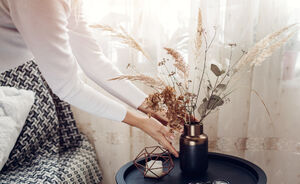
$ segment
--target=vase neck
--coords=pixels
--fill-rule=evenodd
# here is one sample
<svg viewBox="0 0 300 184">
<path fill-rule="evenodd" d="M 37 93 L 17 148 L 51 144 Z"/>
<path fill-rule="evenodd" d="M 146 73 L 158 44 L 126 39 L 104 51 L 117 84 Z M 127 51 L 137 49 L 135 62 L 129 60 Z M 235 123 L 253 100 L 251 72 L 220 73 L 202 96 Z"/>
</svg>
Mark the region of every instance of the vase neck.
<svg viewBox="0 0 300 184">
<path fill-rule="evenodd" d="M 203 124 L 201 123 L 192 123 L 190 124 L 185 124 L 184 127 L 184 134 L 188 136 L 197 136 L 203 134 Z"/>
</svg>

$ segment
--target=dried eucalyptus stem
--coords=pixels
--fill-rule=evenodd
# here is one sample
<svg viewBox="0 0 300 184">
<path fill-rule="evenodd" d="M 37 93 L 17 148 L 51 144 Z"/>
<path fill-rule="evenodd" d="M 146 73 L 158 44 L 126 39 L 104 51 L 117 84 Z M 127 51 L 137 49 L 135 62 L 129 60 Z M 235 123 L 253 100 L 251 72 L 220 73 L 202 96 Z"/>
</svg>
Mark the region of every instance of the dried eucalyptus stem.
<svg viewBox="0 0 300 184">
<path fill-rule="evenodd" d="M 194 105 L 197 105 L 200 93 L 201 86 L 202 84 L 203 78 L 206 68 L 207 58 L 207 54 L 215 38 L 216 34 L 216 29 L 215 27 L 214 35 L 209 44 L 207 44 L 207 39 L 205 34 L 204 33 L 205 47 L 204 57 L 203 68 L 202 73 L 198 88 L 197 93 L 196 101 Z"/>
</svg>

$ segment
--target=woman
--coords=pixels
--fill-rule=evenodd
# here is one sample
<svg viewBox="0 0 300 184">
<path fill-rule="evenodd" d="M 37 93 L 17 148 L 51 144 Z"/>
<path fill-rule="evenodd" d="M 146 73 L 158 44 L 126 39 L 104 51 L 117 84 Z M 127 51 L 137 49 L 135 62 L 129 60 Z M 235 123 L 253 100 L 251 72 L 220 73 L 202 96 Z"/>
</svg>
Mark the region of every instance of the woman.
<svg viewBox="0 0 300 184">
<path fill-rule="evenodd" d="M 128 81 L 108 81 L 108 79 L 115 77 L 121 74 L 119 70 L 104 56 L 100 48 L 97 44 L 83 18 L 81 10 L 81 3 L 69 0 L 0 0 L 0 70 L 2 82 L 1 85 L 7 85 L 34 90 L 37 97 L 41 92 L 38 86 L 42 84 L 47 87 L 52 88 L 46 92 L 51 94 L 49 98 L 53 98 L 54 104 L 60 99 L 83 110 L 95 115 L 113 120 L 120 121 L 139 128 L 152 137 L 177 157 L 178 154 L 170 142 L 173 136 L 158 120 L 144 116 L 140 116 L 137 112 L 127 109 L 122 105 L 115 101 L 111 100 L 81 81 L 77 74 L 78 64 L 88 77 L 106 90 L 126 103 L 146 113 L 148 112 L 144 106 L 145 94 Z M 30 74 L 25 74 L 36 70 L 35 77 L 41 77 L 41 82 L 35 82 L 35 78 Z M 17 85 L 12 81 L 16 81 L 14 75 L 18 76 L 22 82 Z M 157 119 L 163 119 L 163 117 L 156 115 Z M 51 91 L 59 97 L 57 100 Z M 23 86 L 25 83 L 27 87 Z"/>
</svg>

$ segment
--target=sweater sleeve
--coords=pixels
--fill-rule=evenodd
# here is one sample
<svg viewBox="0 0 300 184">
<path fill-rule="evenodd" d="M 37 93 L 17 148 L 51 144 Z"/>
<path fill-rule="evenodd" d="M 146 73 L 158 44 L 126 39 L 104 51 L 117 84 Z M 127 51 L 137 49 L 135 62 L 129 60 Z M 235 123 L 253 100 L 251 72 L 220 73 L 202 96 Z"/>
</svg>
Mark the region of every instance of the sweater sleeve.
<svg viewBox="0 0 300 184">
<path fill-rule="evenodd" d="M 93 34 L 86 22 L 82 10 L 82 6 L 78 6 L 75 10 L 72 10 L 69 19 L 69 25 L 68 25 L 70 32 L 69 31 L 71 47 L 74 53 L 80 66 L 86 75 L 96 83 L 107 91 L 111 94 L 128 104 L 135 108 L 137 108 L 142 104 L 145 99 L 147 95 L 135 86 L 132 82 L 125 80 L 118 80 L 110 81 L 109 79 L 122 75 L 122 74 L 114 64 L 104 55 Z"/>
<path fill-rule="evenodd" d="M 10 15 L 16 27 L 22 36 L 27 46 L 33 54 L 42 74 L 55 94 L 56 94 L 63 100 L 83 110 L 98 116 L 118 121 L 122 121 L 126 114 L 126 108 L 117 102 L 110 99 L 94 89 L 82 82 L 77 74 L 77 64 L 70 45 L 67 25 L 68 17 L 70 10 L 70 5 L 68 1 L 62 0 L 10 0 L 9 3 Z"/>
</svg>

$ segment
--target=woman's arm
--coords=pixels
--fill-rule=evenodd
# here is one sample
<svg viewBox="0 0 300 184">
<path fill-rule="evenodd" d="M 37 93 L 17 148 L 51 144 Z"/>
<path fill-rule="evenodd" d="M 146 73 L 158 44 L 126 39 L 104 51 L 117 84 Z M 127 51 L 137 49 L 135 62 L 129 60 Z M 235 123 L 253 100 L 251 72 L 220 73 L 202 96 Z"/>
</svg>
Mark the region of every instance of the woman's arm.
<svg viewBox="0 0 300 184">
<path fill-rule="evenodd" d="M 69 22 L 68 29 L 69 27 L 70 42 L 73 52 L 76 57 L 77 61 L 85 74 L 97 84 L 113 95 L 136 109 L 140 106 L 145 99 L 147 95 L 140 90 L 134 85 L 129 81 L 125 80 L 121 80 L 109 81 L 109 79 L 116 77 L 123 74 L 119 70 L 103 53 L 97 41 L 94 37 L 92 32 L 88 26 L 83 14 L 81 4 L 77 4 L 76 8 L 72 9 L 71 14 L 68 21 Z M 120 62 L 126 62 L 121 59 L 120 58 Z"/>
<path fill-rule="evenodd" d="M 29 49 L 31 50 L 42 73 L 52 90 L 62 99 L 83 110 L 98 116 L 110 119 L 124 122 L 132 126 L 136 126 L 144 131 L 178 157 L 178 154 L 168 141 L 172 134 L 168 133 L 167 128 L 163 126 L 155 120 L 146 117 L 142 117 L 133 112 L 129 111 L 122 105 L 108 98 L 82 82 L 77 75 L 77 65 L 70 46 L 67 25 L 67 20 L 69 9 L 69 1 L 59 0 L 8 0 L 9 8 L 12 19 Z"/>
<path fill-rule="evenodd" d="M 149 114 L 163 124 L 167 126 L 168 120 L 164 113 L 159 112 L 155 112 L 149 109 L 145 102 L 145 98 L 148 96 L 135 86 L 132 82 L 125 80 L 119 80 L 109 81 L 109 79 L 122 75 L 118 68 L 104 55 L 98 43 L 95 39 L 91 30 L 88 26 L 82 11 L 82 6 L 80 1 L 78 1 L 79 4 L 72 10 L 68 21 L 69 23 L 68 25 L 71 45 L 74 55 L 75 55 L 80 66 L 83 70 L 85 74 L 97 84 L 102 87 L 110 93 L 124 102 L 141 111 L 146 114 Z"/>
<path fill-rule="evenodd" d="M 83 110 L 98 116 L 118 121 L 122 121 L 125 117 L 127 109 L 124 106 L 108 98 L 82 82 L 77 75 L 77 64 L 71 48 L 70 46 L 67 25 L 67 20 L 70 9 L 69 1 L 59 0 L 8 0 L 9 10 L 11 18 L 26 44 L 33 54 L 42 74 L 53 91 L 62 99 Z"/>
</svg>

